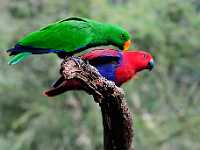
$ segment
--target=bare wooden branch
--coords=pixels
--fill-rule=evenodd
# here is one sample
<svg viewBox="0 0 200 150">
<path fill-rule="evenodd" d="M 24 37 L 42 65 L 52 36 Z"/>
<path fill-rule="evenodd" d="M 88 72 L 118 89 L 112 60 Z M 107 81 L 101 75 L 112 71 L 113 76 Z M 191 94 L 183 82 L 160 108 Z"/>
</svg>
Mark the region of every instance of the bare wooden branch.
<svg viewBox="0 0 200 150">
<path fill-rule="evenodd" d="M 112 82 L 107 80 L 99 74 L 99 72 L 92 66 L 80 59 L 75 57 L 70 57 L 63 61 L 61 65 L 60 72 L 62 77 L 63 76 L 65 80 L 65 84 L 61 85 L 67 90 L 83 90 L 92 95 L 93 95 L 94 99 L 99 105 L 101 109 L 103 121 L 104 133 L 104 150 L 131 150 L 131 146 L 133 138 L 133 133 L 132 118 L 131 114 L 128 109 L 127 103 L 124 97 L 124 93 L 122 89 L 118 87 Z M 73 86 L 72 82 L 75 82 L 77 86 Z"/>
</svg>

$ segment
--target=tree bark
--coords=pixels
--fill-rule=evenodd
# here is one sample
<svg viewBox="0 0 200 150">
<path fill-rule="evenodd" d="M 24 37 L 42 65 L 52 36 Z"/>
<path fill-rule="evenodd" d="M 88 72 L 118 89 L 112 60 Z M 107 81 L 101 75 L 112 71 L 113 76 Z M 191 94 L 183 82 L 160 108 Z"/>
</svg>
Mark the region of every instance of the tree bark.
<svg viewBox="0 0 200 150">
<path fill-rule="evenodd" d="M 71 57 L 66 59 L 62 62 L 60 72 L 62 77 L 64 77 L 65 83 L 63 86 L 65 87 L 65 90 L 83 90 L 92 95 L 93 95 L 95 102 L 98 103 L 101 108 L 102 116 L 103 120 L 104 134 L 104 150 L 129 150 L 133 149 L 132 143 L 133 137 L 133 133 L 132 116 L 128 109 L 127 103 L 125 99 L 123 90 L 115 85 L 114 82 L 109 81 L 100 75 L 96 68 L 95 68 L 79 58 Z M 73 86 L 72 82 L 75 82 L 75 86 Z"/>
</svg>

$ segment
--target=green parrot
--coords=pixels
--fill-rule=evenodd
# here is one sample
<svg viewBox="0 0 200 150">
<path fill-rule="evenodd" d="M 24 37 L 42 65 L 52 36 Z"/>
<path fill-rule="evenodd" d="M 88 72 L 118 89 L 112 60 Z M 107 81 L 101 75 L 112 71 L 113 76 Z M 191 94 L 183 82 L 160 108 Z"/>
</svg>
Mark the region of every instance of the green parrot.
<svg viewBox="0 0 200 150">
<path fill-rule="evenodd" d="M 25 59 L 32 54 L 40 54 L 55 53 L 61 58 L 65 58 L 66 56 L 70 56 L 92 47 L 110 45 L 116 46 L 121 50 L 127 50 L 131 44 L 131 35 L 124 29 L 116 25 L 108 23 L 103 23 L 93 20 L 85 18 L 77 17 L 71 17 L 48 25 L 48 26 L 42 28 L 27 35 L 18 41 L 16 45 L 12 48 L 7 51 L 11 57 L 9 64 L 16 64 L 21 61 Z"/>
</svg>

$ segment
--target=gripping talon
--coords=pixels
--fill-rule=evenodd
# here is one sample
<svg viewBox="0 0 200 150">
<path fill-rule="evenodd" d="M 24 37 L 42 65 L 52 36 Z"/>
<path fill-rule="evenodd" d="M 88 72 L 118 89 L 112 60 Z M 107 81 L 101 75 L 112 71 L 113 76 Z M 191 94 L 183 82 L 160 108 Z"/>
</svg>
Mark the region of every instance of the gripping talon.
<svg viewBox="0 0 200 150">
<path fill-rule="evenodd" d="M 79 58 L 75 57 L 76 56 L 71 56 L 73 60 L 76 64 L 78 67 L 78 68 L 82 67 L 80 66 L 80 62 Z"/>
</svg>

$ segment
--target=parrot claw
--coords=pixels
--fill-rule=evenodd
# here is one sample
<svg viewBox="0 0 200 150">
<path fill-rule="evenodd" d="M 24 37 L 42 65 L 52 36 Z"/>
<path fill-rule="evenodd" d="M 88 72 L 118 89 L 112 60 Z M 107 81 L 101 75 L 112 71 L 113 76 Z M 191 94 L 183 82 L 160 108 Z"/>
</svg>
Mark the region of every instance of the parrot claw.
<svg viewBox="0 0 200 150">
<path fill-rule="evenodd" d="M 80 60 L 75 56 L 71 56 L 74 61 L 78 67 L 78 68 L 82 67 L 80 65 Z"/>
</svg>

